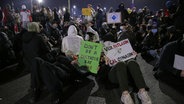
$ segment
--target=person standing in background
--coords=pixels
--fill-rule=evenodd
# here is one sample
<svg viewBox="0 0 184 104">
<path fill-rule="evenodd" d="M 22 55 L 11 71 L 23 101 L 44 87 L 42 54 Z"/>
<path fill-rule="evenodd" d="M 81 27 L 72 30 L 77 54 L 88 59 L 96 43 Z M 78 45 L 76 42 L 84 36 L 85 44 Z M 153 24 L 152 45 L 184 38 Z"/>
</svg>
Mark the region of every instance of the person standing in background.
<svg viewBox="0 0 184 104">
<path fill-rule="evenodd" d="M 22 28 L 27 29 L 27 26 L 30 21 L 30 17 L 31 15 L 30 10 L 27 10 L 25 5 L 22 5 L 22 10 L 20 12 L 21 20 L 22 24 Z"/>
</svg>

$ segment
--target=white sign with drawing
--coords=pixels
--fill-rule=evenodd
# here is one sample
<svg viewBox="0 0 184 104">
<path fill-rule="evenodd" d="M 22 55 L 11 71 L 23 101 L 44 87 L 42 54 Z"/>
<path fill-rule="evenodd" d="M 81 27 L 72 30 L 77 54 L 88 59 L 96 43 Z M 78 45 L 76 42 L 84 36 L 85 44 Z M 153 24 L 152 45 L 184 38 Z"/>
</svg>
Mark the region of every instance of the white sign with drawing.
<svg viewBox="0 0 184 104">
<path fill-rule="evenodd" d="M 119 12 L 114 12 L 112 13 L 107 13 L 107 23 L 110 24 L 121 23 L 122 22 L 121 19 L 121 13 Z"/>
<path fill-rule="evenodd" d="M 126 40 L 123 40 L 119 42 L 113 44 L 109 46 L 104 47 L 103 50 L 105 54 L 110 60 L 109 64 L 110 66 L 114 66 L 116 64 L 121 61 L 126 61 L 132 58 L 134 58 L 138 55 L 137 54 L 133 49 L 128 39 L 124 39 Z"/>
<path fill-rule="evenodd" d="M 182 56 L 175 54 L 174 65 L 173 67 L 179 70 L 184 70 L 184 56 Z"/>
</svg>

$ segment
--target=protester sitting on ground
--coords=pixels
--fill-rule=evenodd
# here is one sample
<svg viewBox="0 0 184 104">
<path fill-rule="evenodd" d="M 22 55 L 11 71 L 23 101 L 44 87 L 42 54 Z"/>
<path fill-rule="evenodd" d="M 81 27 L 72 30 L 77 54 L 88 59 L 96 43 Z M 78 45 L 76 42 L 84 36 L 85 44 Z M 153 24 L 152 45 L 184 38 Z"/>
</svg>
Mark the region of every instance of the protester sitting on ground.
<svg viewBox="0 0 184 104">
<path fill-rule="evenodd" d="M 109 64 L 109 59 L 105 56 L 104 55 L 104 59 L 105 63 L 101 62 L 101 66 L 98 72 L 98 75 L 103 76 L 104 79 L 100 79 L 104 81 L 107 86 L 112 86 L 112 84 L 118 84 L 119 87 L 122 93 L 121 98 L 121 102 L 125 104 L 134 104 L 134 103 L 129 93 L 129 85 L 135 85 L 137 87 L 138 93 L 138 97 L 141 99 L 142 103 L 143 104 L 152 104 L 152 103 L 147 91 L 148 89 L 148 88 L 145 83 L 144 79 L 140 70 L 140 68 L 137 62 L 133 60 L 129 60 L 125 62 L 120 62 L 115 65 L 116 66 L 111 67 L 107 64 Z M 134 82 L 136 83 L 131 83 Z"/>
<path fill-rule="evenodd" d="M 104 35 L 108 33 L 110 30 L 109 26 L 108 26 L 107 22 L 103 22 L 102 24 L 102 28 L 99 29 L 99 33 L 102 34 L 100 36 L 102 37 L 99 37 L 103 40 Z"/>
<path fill-rule="evenodd" d="M 78 34 L 76 27 L 73 25 L 71 25 L 68 30 L 68 36 L 64 37 L 62 41 L 62 47 L 61 47 L 63 54 L 64 52 L 66 56 L 71 55 L 78 55 L 80 50 L 81 41 L 83 41 L 83 39 L 80 35 L 79 37 Z"/>
<path fill-rule="evenodd" d="M 167 28 L 167 33 L 165 35 L 161 40 L 161 45 L 163 46 L 170 42 L 171 42 L 175 41 L 179 39 L 179 36 L 176 30 L 176 27 L 174 26 L 170 26 L 168 27 Z"/>
<path fill-rule="evenodd" d="M 126 25 L 122 27 L 124 28 L 123 31 L 118 38 L 118 41 L 120 41 L 128 38 L 133 48 L 135 49 L 136 43 L 136 36 L 134 32 L 132 30 L 132 26 L 129 24 Z"/>
<path fill-rule="evenodd" d="M 157 78 L 163 82 L 167 84 L 182 94 L 184 94 L 184 67 L 182 67 L 184 60 L 184 38 L 178 40 L 177 41 L 171 42 L 164 46 L 164 47 L 161 54 L 160 59 L 155 67 L 156 70 L 157 68 L 156 78 Z"/>
<path fill-rule="evenodd" d="M 28 24 L 28 32 L 24 33 L 22 37 L 22 41 L 23 41 L 22 45 L 23 53 L 23 60 L 25 67 L 27 71 L 32 71 L 30 70 L 31 64 L 31 60 L 35 57 L 40 57 L 44 59 L 46 59 L 47 55 L 50 51 L 50 49 L 47 45 L 43 38 L 39 33 L 40 31 L 39 24 L 35 22 L 33 22 Z"/>
<path fill-rule="evenodd" d="M 99 42 L 100 40 L 98 32 L 96 31 L 92 28 L 93 24 L 93 22 L 89 22 L 86 24 L 87 30 L 87 31 L 85 32 L 94 34 L 93 42 L 94 41 L 95 42 Z M 89 40 L 89 35 L 86 34 L 85 39 L 85 40 Z"/>
<path fill-rule="evenodd" d="M 109 62 L 110 62 L 108 57 L 104 55 L 105 56 L 102 56 L 100 67 L 98 73 L 99 76 L 98 76 L 101 81 L 105 82 L 106 85 L 109 86 L 113 84 L 118 84 L 119 87 L 121 91 L 121 102 L 125 104 L 134 104 L 134 103 L 129 93 L 129 85 L 135 85 L 137 88 L 138 93 L 138 97 L 141 99 L 142 103 L 143 104 L 152 104 L 152 103 L 147 91 L 148 89 L 148 87 L 146 85 L 142 74 L 138 63 L 133 59 L 131 59 L 127 61 L 123 62 L 119 62 L 115 65 L 111 67 L 109 66 Z M 111 43 L 110 41 L 107 41 L 103 44 L 108 45 L 112 44 Z"/>
<path fill-rule="evenodd" d="M 2 32 L 0 32 L 0 69 L 1 69 L 7 66 L 12 64 L 13 63 L 15 59 L 15 55 L 13 49 L 13 45 L 9 38 L 8 37 L 6 33 Z"/>
<path fill-rule="evenodd" d="M 89 74 L 85 73 L 84 73 L 73 64 L 77 64 L 76 61 L 77 60 L 71 60 L 67 57 L 63 56 L 59 56 L 56 62 L 52 64 L 38 57 L 33 58 L 32 63 L 31 70 L 31 89 L 32 89 L 31 93 L 32 95 L 29 101 L 32 104 L 37 102 L 38 100 L 39 102 L 41 91 L 43 90 L 43 86 L 44 86 L 48 89 L 52 96 L 51 97 L 51 103 L 54 104 L 62 104 L 64 96 L 63 93 L 63 87 L 69 85 L 73 84 L 74 85 L 78 83 L 78 81 L 81 83 L 85 82 L 86 76 Z M 89 80 L 88 81 L 89 83 Z"/>
<path fill-rule="evenodd" d="M 52 95 L 52 103 L 55 104 L 61 104 L 61 101 L 63 86 L 68 83 L 72 83 L 76 79 L 82 79 L 87 75 L 83 73 L 78 70 L 77 62 L 73 58 L 69 58 L 65 56 L 61 56 L 57 57 L 57 61 L 52 63 L 48 62 L 47 57 L 43 57 L 46 55 L 50 54 L 50 50 L 46 48 L 45 41 L 43 41 L 37 32 L 40 32 L 34 29 L 38 29 L 38 24 L 33 22 L 34 23 L 29 24 L 28 27 L 28 33 L 23 35 L 23 46 L 24 58 L 30 60 L 26 60 L 26 65 L 29 64 L 29 70 L 31 70 L 31 83 L 32 95 L 30 100 L 29 101 L 30 103 L 34 103 L 38 101 L 39 99 L 42 88 L 45 85 L 51 93 Z M 75 50 L 72 46 L 66 47 L 65 44 L 74 45 L 74 44 L 78 47 L 73 47 L 79 49 L 80 47 L 80 40 L 81 42 L 82 38 L 77 36 L 77 32 L 75 26 L 71 25 L 68 32 L 69 36 L 65 37 L 66 38 L 62 41 L 65 48 L 63 48 L 65 53 L 66 50 L 66 55 L 68 55 L 67 51 L 71 51 L 74 55 L 78 54 L 79 50 Z M 71 44 L 72 43 L 66 43 L 70 40 L 72 42 L 79 42 L 79 43 L 75 43 Z M 73 39 L 72 41 L 69 39 Z"/>
</svg>

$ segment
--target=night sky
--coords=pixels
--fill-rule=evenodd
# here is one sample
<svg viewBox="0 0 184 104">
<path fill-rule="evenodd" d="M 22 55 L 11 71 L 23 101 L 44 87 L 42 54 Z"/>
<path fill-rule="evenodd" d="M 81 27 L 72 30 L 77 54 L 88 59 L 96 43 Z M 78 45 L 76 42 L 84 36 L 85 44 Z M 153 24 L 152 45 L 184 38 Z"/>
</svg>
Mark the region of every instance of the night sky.
<svg viewBox="0 0 184 104">
<path fill-rule="evenodd" d="M 89 3 L 93 5 L 95 9 L 98 4 L 102 5 L 102 7 L 107 7 L 107 10 L 111 7 L 115 8 L 113 9 L 117 9 L 117 8 L 119 4 L 119 3 L 123 2 L 125 3 L 125 7 L 130 7 L 131 3 L 131 0 L 71 0 L 71 6 L 75 4 L 76 6 L 77 4 L 77 9 L 80 10 L 81 10 L 82 7 L 86 7 Z M 146 4 L 150 9 L 151 10 L 157 10 L 161 8 L 164 8 L 164 5 L 167 0 L 135 0 L 135 6 L 138 8 L 143 8 Z M 48 6 L 52 8 L 55 7 L 59 7 L 59 6 L 63 7 L 65 6 L 66 8 L 67 4 L 67 0 L 42 0 L 45 2 L 41 3 L 46 6 Z M 31 0 L 0 0 L 0 4 L 1 6 L 7 4 L 5 3 L 13 1 L 16 6 L 20 8 L 22 4 L 26 4 L 29 8 L 31 4 L 30 1 Z"/>
</svg>

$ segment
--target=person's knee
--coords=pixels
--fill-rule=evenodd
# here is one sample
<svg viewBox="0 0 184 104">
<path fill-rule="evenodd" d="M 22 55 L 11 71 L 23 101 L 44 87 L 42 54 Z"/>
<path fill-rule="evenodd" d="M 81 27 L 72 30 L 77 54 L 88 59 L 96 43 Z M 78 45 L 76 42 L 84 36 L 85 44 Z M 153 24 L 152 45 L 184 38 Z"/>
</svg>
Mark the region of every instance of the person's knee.
<svg viewBox="0 0 184 104">
<path fill-rule="evenodd" d="M 126 63 L 124 62 L 118 62 L 115 66 L 116 70 L 118 70 L 121 69 L 119 70 L 126 69 Z"/>
<path fill-rule="evenodd" d="M 139 67 L 139 65 L 136 61 L 132 60 L 127 62 L 128 67 Z"/>
<path fill-rule="evenodd" d="M 124 66 L 122 67 L 126 66 L 126 63 L 124 62 L 119 62 L 115 65 L 118 66 Z"/>
</svg>

